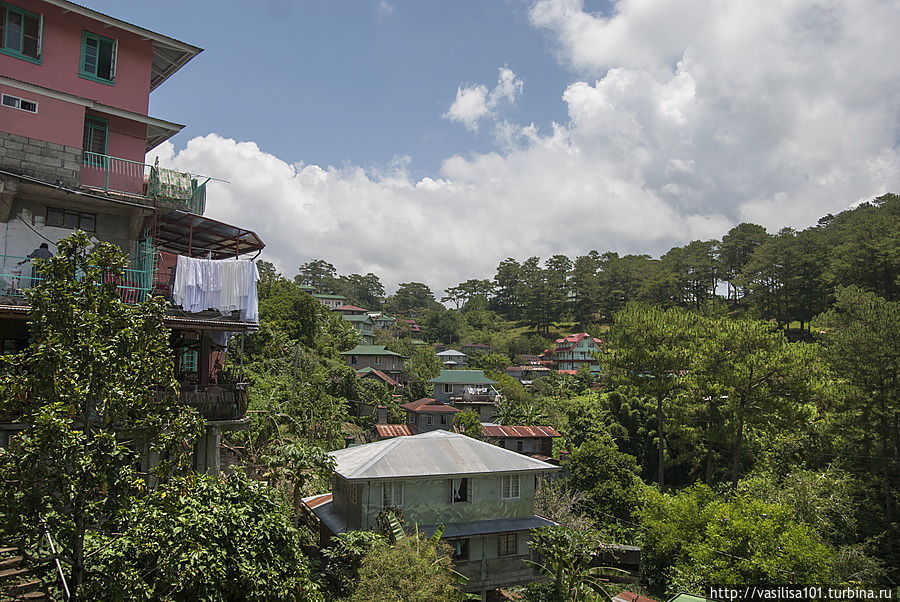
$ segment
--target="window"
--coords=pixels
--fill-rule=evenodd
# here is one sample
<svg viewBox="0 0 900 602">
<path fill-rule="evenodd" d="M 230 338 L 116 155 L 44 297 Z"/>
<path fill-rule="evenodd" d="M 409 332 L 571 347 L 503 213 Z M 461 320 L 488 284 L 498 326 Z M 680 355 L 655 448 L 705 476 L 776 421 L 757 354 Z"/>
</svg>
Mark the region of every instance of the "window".
<svg viewBox="0 0 900 602">
<path fill-rule="evenodd" d="M 48 207 L 46 216 L 45 225 L 69 229 L 80 229 L 88 232 L 92 232 L 96 231 L 96 214 L 71 210 L 67 210 Z"/>
<path fill-rule="evenodd" d="M 79 74 L 82 77 L 109 84 L 113 82 L 115 74 L 116 41 L 111 39 L 83 31 L 82 38 L 81 63 Z"/>
<path fill-rule="evenodd" d="M 440 424 L 442 425 L 446 425 L 447 423 L 447 416 L 444 414 L 443 413 L 440 417 Z"/>
<path fill-rule="evenodd" d="M 179 367 L 181 372 L 196 372 L 198 369 L 198 351 L 194 350 L 186 349 L 182 351 L 179 360 Z"/>
<path fill-rule="evenodd" d="M 470 502 L 470 486 L 469 479 L 465 478 L 458 479 L 450 479 L 450 502 L 455 503 Z"/>
<path fill-rule="evenodd" d="M 507 534 L 502 534 L 498 535 L 498 555 L 500 557 L 517 555 L 518 551 L 518 539 L 516 533 L 509 533 Z"/>
<path fill-rule="evenodd" d="M 408 424 L 414 424 L 415 422 L 415 415 L 411 413 L 409 413 L 408 416 Z"/>
<path fill-rule="evenodd" d="M 501 494 L 501 499 L 519 499 L 520 495 L 520 481 L 518 475 L 502 475 Z"/>
<path fill-rule="evenodd" d="M 350 358 L 350 364 L 352 365 L 356 365 L 358 362 L 358 357 L 355 355 L 351 355 Z"/>
<path fill-rule="evenodd" d="M 382 483 L 382 506 L 403 506 L 403 483 L 396 483 Z"/>
<path fill-rule="evenodd" d="M 0 3 L 0 49 L 3 53 L 33 62 L 40 62 L 42 17 L 38 15 L 11 5 Z"/>
<path fill-rule="evenodd" d="M 103 155 L 107 154 L 108 130 L 108 122 L 104 119 L 90 116 L 86 116 L 84 124 L 83 150 L 88 153 L 95 153 Z M 85 163 L 92 164 L 95 159 L 91 157 L 85 157 Z"/>
<path fill-rule="evenodd" d="M 444 393 L 451 393 L 453 389 L 452 385 L 450 384 L 444 384 Z"/>
<path fill-rule="evenodd" d="M 465 561 L 469 560 L 469 539 L 454 539 L 449 542 L 453 548 L 452 559 L 455 561 Z"/>
<path fill-rule="evenodd" d="M 375 356 L 374 357 L 374 365 L 381 365 L 382 361 L 382 357 L 377 355 Z"/>
<path fill-rule="evenodd" d="M 523 440 L 521 439 L 517 439 L 516 442 L 516 451 L 521 452 L 523 451 Z"/>
<path fill-rule="evenodd" d="M 2 105 L 8 107 L 13 108 L 32 113 L 38 113 L 38 103 L 34 101 L 29 100 L 6 94 L 2 94 Z"/>
<path fill-rule="evenodd" d="M 426 426 L 431 426 L 433 423 L 433 415 L 431 414 L 427 414 L 426 417 Z"/>
</svg>

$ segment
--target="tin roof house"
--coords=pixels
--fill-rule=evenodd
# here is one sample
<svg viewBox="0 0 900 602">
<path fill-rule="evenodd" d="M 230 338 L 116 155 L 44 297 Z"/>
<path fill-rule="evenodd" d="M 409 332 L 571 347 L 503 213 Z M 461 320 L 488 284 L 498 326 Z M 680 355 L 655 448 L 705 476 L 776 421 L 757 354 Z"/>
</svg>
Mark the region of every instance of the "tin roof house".
<svg viewBox="0 0 900 602">
<path fill-rule="evenodd" d="M 530 530 L 555 524 L 534 514 L 534 493 L 540 479 L 558 470 L 556 466 L 460 434 L 440 430 L 411 436 L 404 436 L 330 452 L 336 463 L 331 493 L 305 498 L 304 503 L 318 520 L 321 538 L 326 541 L 333 535 L 350 530 L 376 530 L 378 514 L 386 507 L 399 508 L 408 527 L 417 526 L 420 531 L 430 534 L 443 524 L 443 539 L 453 548 L 456 569 L 469 579 L 463 590 L 485 594 L 498 588 L 528 583 L 540 578 L 534 569 L 521 561 L 533 558 L 527 541 Z"/>
</svg>

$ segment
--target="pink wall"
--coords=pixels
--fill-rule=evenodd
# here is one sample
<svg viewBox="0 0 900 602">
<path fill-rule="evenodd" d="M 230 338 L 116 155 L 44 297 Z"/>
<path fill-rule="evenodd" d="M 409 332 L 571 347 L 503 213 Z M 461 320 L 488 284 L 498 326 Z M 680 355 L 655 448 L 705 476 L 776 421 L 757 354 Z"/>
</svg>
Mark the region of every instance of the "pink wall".
<svg viewBox="0 0 900 602">
<path fill-rule="evenodd" d="M 142 41 L 137 35 L 112 27 L 107 28 L 100 22 L 72 13 L 63 14 L 61 9 L 39 0 L 10 0 L 9 4 L 43 15 L 43 51 L 40 65 L 0 53 L 0 74 L 13 78 L 146 115 L 149 104 L 149 86 L 152 57 L 152 43 L 148 40 Z M 116 76 L 114 85 L 108 85 L 79 77 L 79 68 L 82 31 L 118 40 Z"/>
<path fill-rule="evenodd" d="M 6 86 L 0 85 L 0 93 L 6 93 L 21 98 L 38 102 L 38 114 L 33 114 L 0 105 L 0 131 L 8 132 L 22 136 L 53 142 L 72 147 L 81 148 L 83 143 L 83 127 L 85 110 L 83 106 Z"/>
</svg>

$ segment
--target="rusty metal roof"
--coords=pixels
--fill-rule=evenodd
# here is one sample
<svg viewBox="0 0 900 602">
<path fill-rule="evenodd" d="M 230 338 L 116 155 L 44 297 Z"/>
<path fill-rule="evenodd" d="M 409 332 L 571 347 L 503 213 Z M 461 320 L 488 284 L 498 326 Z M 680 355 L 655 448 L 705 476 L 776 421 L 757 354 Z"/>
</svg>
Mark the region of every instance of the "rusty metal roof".
<svg viewBox="0 0 900 602">
<path fill-rule="evenodd" d="M 159 250 L 197 258 L 206 258 L 210 253 L 213 259 L 221 259 L 235 257 L 244 254 L 261 251 L 265 245 L 258 235 L 252 231 L 206 217 L 179 210 L 173 210 L 159 215 L 156 242 Z"/>
<path fill-rule="evenodd" d="M 419 433 L 419 429 L 413 425 L 393 424 L 376 424 L 375 426 L 376 434 L 380 437 L 387 438 L 403 436 L 411 436 Z"/>
<path fill-rule="evenodd" d="M 460 411 L 452 406 L 441 402 L 439 402 L 432 398 L 424 398 L 399 406 L 411 412 L 456 413 Z"/>
<path fill-rule="evenodd" d="M 483 430 L 485 435 L 492 437 L 536 438 L 560 437 L 560 433 L 554 428 L 549 426 L 510 426 L 490 424 L 483 424 Z"/>
</svg>

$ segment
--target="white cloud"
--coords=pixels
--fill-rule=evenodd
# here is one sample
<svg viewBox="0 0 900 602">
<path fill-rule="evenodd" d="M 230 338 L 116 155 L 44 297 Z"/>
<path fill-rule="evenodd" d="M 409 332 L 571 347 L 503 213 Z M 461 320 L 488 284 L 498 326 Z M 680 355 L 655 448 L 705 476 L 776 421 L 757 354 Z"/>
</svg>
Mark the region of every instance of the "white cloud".
<svg viewBox="0 0 900 602">
<path fill-rule="evenodd" d="M 396 7 L 392 4 L 386 0 L 380 0 L 376 6 L 376 15 L 379 20 L 383 20 L 389 16 L 395 11 Z"/>
<path fill-rule="evenodd" d="M 498 78 L 496 86 L 490 90 L 482 84 L 458 88 L 456 98 L 447 111 L 443 114 L 443 118 L 461 123 L 468 129 L 472 131 L 477 131 L 481 120 L 495 115 L 497 108 L 503 103 L 514 104 L 522 92 L 524 84 L 509 67 L 505 66 L 499 69 Z"/>
<path fill-rule="evenodd" d="M 530 11 L 533 24 L 548 31 L 562 61 L 580 77 L 561 92 L 568 111 L 568 122 L 539 128 L 497 120 L 496 107 L 521 95 L 521 80 L 501 69 L 496 87 L 462 87 L 447 117 L 472 128 L 490 119 L 503 152 L 447 157 L 438 173 L 414 181 L 402 156 L 378 172 L 360 168 L 289 164 L 247 142 L 236 142 L 213 134 L 191 140 L 184 150 L 165 160 L 188 170 L 229 178 L 232 185 L 212 185 L 208 215 L 255 229 L 269 245 L 264 253 L 290 275 L 309 258 L 329 258 L 343 273 L 375 271 L 390 285 L 415 279 L 441 289 L 467 278 L 489 276 L 502 258 L 584 253 L 591 249 L 657 253 L 692 239 L 718 237 L 740 220 L 756 221 L 773 230 L 786 225 L 805 228 L 822 215 L 900 187 L 900 156 L 897 145 L 900 102 L 900 11 L 889 1 L 774 0 L 764 6 L 739 0 L 700 3 L 695 0 L 620 0 L 609 18 L 589 13 L 576 0 L 541 0 Z"/>
</svg>

